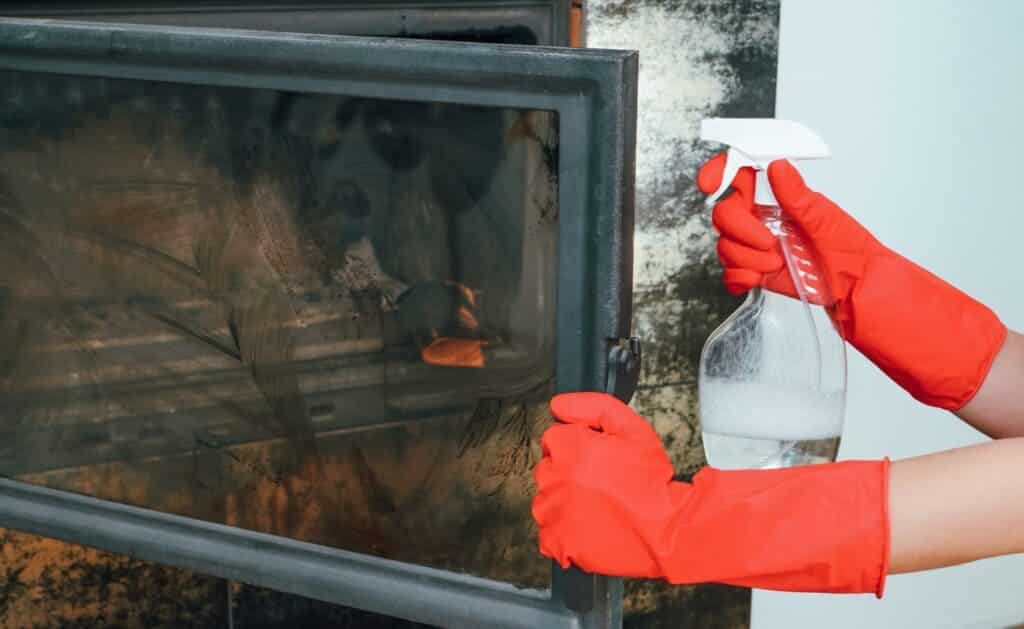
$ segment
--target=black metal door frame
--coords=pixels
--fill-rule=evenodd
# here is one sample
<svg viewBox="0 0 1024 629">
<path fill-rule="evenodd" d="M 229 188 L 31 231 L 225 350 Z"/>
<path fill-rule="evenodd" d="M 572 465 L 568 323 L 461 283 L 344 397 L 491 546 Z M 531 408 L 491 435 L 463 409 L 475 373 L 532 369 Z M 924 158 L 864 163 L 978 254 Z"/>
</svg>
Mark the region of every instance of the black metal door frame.
<svg viewBox="0 0 1024 629">
<path fill-rule="evenodd" d="M 82 0 L 74 1 L 6 0 L 0 7 L 0 15 L 15 17 L 56 18 L 92 21 L 211 28 L 241 28 L 258 30 L 368 36 L 393 36 L 402 34 L 413 37 L 471 29 L 479 32 L 506 26 L 527 27 L 537 36 L 536 45 L 569 45 L 570 0 L 359 0 L 323 0 L 317 1 L 247 0 L 243 1 L 207 0 Z"/>
</svg>

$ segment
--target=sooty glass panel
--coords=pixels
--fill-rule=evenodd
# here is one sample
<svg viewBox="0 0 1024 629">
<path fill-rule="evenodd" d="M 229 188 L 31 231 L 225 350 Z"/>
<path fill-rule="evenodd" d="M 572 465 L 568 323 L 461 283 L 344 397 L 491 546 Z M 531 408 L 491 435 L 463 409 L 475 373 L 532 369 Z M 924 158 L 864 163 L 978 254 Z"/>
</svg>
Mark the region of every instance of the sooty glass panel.
<svg viewBox="0 0 1024 629">
<path fill-rule="evenodd" d="M 0 474 L 37 484 L 289 537 L 529 585 L 545 585 L 549 566 L 537 553 L 529 510 L 530 472 L 553 384 L 557 218 L 557 119 L 549 112 L 13 72 L 0 73 L 0 354 Z"/>
</svg>

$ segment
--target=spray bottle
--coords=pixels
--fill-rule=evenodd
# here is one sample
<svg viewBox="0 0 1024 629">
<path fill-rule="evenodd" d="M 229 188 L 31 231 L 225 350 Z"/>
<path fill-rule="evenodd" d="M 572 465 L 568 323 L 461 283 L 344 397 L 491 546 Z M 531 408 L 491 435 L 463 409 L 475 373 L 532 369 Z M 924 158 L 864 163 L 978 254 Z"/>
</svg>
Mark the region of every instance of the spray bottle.
<svg viewBox="0 0 1024 629">
<path fill-rule="evenodd" d="M 766 170 L 770 162 L 783 158 L 793 161 L 830 157 L 828 148 L 816 134 L 797 123 L 773 119 L 707 119 L 701 122 L 701 139 L 729 145 L 721 187 L 707 199 L 711 206 L 728 188 L 741 167 L 755 169 L 755 213 L 777 239 L 798 298 L 782 295 L 758 287 L 750 291 L 744 303 L 709 336 L 702 350 L 698 380 L 700 416 L 707 463 L 721 469 L 786 467 L 835 460 L 842 431 L 846 384 L 845 342 L 822 305 L 831 302 L 823 272 L 799 227 L 785 216 L 773 195 Z"/>
</svg>

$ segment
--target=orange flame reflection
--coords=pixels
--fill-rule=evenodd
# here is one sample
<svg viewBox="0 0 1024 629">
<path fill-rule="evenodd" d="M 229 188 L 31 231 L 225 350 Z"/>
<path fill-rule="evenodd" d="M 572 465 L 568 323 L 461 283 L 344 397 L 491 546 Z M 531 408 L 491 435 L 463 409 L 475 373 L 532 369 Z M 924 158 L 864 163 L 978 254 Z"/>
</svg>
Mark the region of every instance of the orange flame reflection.
<svg viewBox="0 0 1024 629">
<path fill-rule="evenodd" d="M 422 359 L 425 363 L 438 366 L 465 367 L 481 368 L 485 366 L 483 347 L 488 342 L 477 339 L 470 339 L 442 337 L 436 339 L 421 351 Z"/>
</svg>

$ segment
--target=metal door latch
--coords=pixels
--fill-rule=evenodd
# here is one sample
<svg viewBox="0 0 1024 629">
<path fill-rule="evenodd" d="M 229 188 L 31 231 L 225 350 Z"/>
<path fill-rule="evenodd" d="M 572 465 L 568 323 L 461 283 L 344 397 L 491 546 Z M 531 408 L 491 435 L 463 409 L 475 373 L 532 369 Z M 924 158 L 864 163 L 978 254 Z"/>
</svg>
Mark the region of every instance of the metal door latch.
<svg viewBox="0 0 1024 629">
<path fill-rule="evenodd" d="M 629 403 L 638 386 L 641 366 L 642 354 L 640 339 L 636 336 L 616 341 L 609 351 L 606 384 L 606 392 L 616 397 L 625 403 Z"/>
</svg>

